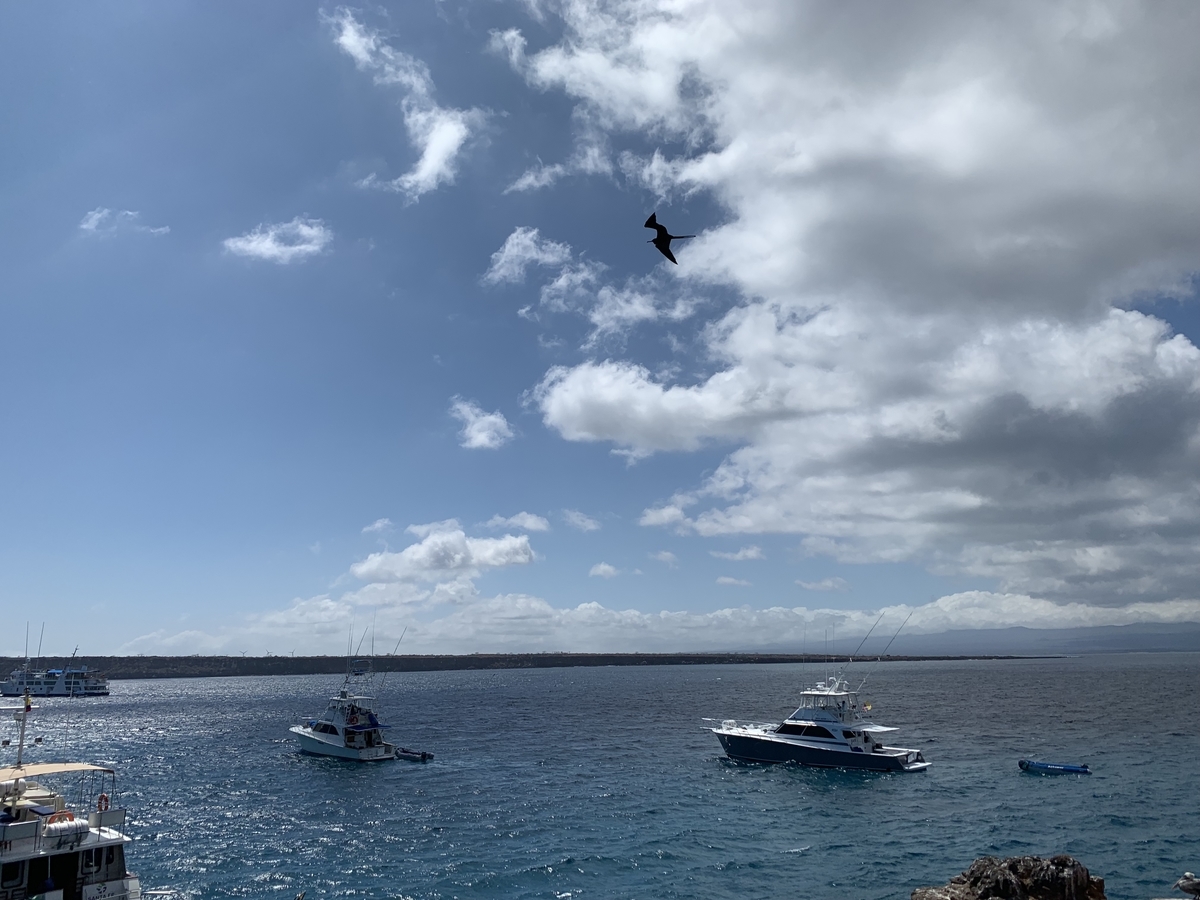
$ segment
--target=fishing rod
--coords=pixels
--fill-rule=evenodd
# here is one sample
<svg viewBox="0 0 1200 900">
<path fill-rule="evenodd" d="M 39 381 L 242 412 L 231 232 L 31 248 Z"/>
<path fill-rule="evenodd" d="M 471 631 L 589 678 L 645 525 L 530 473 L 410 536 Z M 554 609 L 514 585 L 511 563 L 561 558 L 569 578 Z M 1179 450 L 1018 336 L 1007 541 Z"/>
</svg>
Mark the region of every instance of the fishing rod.
<svg viewBox="0 0 1200 900">
<path fill-rule="evenodd" d="M 875 622 L 871 627 L 866 634 L 855 651 L 850 658 L 848 664 L 853 662 L 853 657 L 857 656 L 859 652 L 870 636 L 874 629 L 886 614 L 882 612 Z"/>
<path fill-rule="evenodd" d="M 915 609 L 910 611 L 908 615 L 886 646 L 882 652 L 877 658 L 876 664 L 872 667 L 864 677 L 858 688 L 861 692 L 862 687 L 881 661 L 883 655 L 887 655 L 887 651 L 915 612 Z"/>
<path fill-rule="evenodd" d="M 875 623 L 871 627 L 866 634 L 852 655 L 848 658 L 846 662 L 837 672 L 834 676 L 836 680 L 841 680 L 844 674 L 853 663 L 854 659 L 865 644 L 868 638 L 885 615 L 885 612 L 881 612 Z"/>
<path fill-rule="evenodd" d="M 394 656 L 407 630 L 407 626 L 405 626 L 400 637 L 397 642 L 390 656 Z M 384 675 L 380 683 L 380 693 L 382 693 L 384 685 L 386 684 L 386 678 L 390 671 L 391 670 L 385 670 Z"/>
</svg>

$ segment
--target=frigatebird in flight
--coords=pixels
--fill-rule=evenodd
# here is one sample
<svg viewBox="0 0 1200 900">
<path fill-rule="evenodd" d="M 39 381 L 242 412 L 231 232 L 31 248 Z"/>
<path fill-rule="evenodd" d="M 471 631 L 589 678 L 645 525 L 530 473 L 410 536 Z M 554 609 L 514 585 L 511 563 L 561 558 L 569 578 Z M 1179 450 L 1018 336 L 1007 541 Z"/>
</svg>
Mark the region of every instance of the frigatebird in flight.
<svg viewBox="0 0 1200 900">
<path fill-rule="evenodd" d="M 678 265 L 677 261 L 671 251 L 670 246 L 671 241 L 677 239 L 694 238 L 696 235 L 671 235 L 665 226 L 658 223 L 656 219 L 656 213 L 652 213 L 644 223 L 644 227 L 654 229 L 656 233 L 656 237 L 650 240 L 661 253 L 674 264 Z"/>
</svg>

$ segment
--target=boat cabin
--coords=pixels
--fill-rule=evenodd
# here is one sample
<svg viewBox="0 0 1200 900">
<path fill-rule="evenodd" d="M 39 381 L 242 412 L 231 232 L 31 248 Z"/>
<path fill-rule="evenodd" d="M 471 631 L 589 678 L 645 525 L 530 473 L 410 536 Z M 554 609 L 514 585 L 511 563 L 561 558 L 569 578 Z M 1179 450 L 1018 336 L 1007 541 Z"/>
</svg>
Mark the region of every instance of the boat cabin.
<svg viewBox="0 0 1200 900">
<path fill-rule="evenodd" d="M 110 798 L 115 796 L 112 770 L 84 763 L 50 763 L 0 769 L 0 900 L 24 900 L 38 895 L 50 900 L 139 900 L 140 884 L 126 869 L 124 844 L 130 840 L 122 834 L 127 810 L 113 806 Z M 70 810 L 63 794 L 43 786 L 33 778 L 79 772 L 84 777 L 79 796 L 92 798 L 84 809 Z"/>
</svg>

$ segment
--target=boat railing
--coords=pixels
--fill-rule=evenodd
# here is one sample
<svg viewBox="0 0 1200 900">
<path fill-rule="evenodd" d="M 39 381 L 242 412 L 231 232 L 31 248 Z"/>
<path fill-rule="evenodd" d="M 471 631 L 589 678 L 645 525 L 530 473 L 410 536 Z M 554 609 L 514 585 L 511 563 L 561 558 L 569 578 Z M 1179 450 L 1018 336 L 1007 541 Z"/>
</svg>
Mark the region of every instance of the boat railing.
<svg viewBox="0 0 1200 900">
<path fill-rule="evenodd" d="M 126 820 L 126 809 L 110 809 L 105 811 L 89 813 L 86 822 L 77 819 L 52 823 L 40 818 L 23 821 L 0 824 L 0 859 L 10 856 L 23 856 L 72 848 L 81 844 L 95 831 L 101 828 L 122 829 Z"/>
</svg>

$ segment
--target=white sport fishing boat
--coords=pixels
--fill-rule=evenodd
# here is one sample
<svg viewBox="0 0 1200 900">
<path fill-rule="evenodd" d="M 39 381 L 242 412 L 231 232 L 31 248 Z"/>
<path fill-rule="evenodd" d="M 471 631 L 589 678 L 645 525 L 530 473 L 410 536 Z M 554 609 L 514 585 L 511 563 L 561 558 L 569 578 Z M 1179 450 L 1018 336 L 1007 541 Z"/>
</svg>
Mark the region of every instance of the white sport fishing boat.
<svg viewBox="0 0 1200 900">
<path fill-rule="evenodd" d="M 126 869 L 125 846 L 132 840 L 123 833 L 127 811 L 119 805 L 113 769 L 81 762 L 22 763 L 26 718 L 33 708 L 27 694 L 23 707 L 8 708 L 20 723 L 20 736 L 15 765 L 0 767 L 0 899 L 15 900 L 38 897 L 47 900 L 141 900 L 143 895 L 138 878 Z M 43 779 L 79 782 L 68 791 L 52 788 Z M 67 798 L 68 792 L 78 805 L 72 806 Z"/>
<path fill-rule="evenodd" d="M 384 739 L 383 731 L 391 727 L 380 721 L 374 710 L 374 698 L 371 694 L 373 674 L 370 664 L 362 659 L 351 662 L 339 693 L 331 698 L 325 712 L 319 717 L 308 718 L 301 724 L 292 726 L 289 730 L 298 737 L 302 752 L 361 761 L 379 761 L 401 758 L 424 762 L 433 758 L 434 754 L 396 746 Z"/>
<path fill-rule="evenodd" d="M 860 704 L 858 691 L 850 690 L 845 680 L 836 675 L 802 692 L 799 706 L 785 722 L 776 724 L 740 724 L 734 720 L 725 720 L 720 726 L 712 729 L 730 758 L 742 761 L 766 763 L 791 763 L 809 766 L 908 772 L 921 771 L 930 765 L 919 750 L 885 746 L 879 736 L 899 729 L 874 724 L 861 714 L 870 711 L 870 704 Z"/>
</svg>

